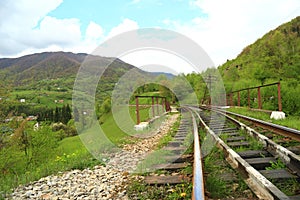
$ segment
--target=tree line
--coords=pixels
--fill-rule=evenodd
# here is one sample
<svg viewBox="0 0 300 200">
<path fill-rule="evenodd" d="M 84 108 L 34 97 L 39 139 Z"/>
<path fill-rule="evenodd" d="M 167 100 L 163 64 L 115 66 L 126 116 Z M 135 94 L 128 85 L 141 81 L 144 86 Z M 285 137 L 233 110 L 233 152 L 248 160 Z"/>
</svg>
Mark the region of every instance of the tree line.
<svg viewBox="0 0 300 200">
<path fill-rule="evenodd" d="M 67 105 L 63 105 L 62 107 L 57 107 L 56 105 L 55 109 L 51 108 L 49 108 L 39 112 L 38 114 L 37 121 L 39 122 L 44 121 L 57 122 L 61 122 L 65 124 L 69 123 L 68 122 L 72 117 L 72 112 L 70 107 L 68 103 Z"/>
</svg>

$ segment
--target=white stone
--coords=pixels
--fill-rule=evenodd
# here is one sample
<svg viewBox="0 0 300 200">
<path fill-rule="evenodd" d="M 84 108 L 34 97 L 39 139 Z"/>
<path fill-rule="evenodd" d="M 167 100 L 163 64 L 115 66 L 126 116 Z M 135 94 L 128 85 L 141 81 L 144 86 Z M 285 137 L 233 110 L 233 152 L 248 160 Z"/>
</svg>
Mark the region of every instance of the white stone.
<svg viewBox="0 0 300 200">
<path fill-rule="evenodd" d="M 178 113 L 178 111 L 176 107 L 171 106 L 170 109 L 171 107 L 171 113 Z"/>
<path fill-rule="evenodd" d="M 149 125 L 149 123 L 147 122 L 142 122 L 139 124 L 134 126 L 134 129 L 137 131 L 145 130 Z"/>
<path fill-rule="evenodd" d="M 285 119 L 285 113 L 280 111 L 272 111 L 270 118 L 271 119 L 279 120 L 280 119 Z"/>
</svg>

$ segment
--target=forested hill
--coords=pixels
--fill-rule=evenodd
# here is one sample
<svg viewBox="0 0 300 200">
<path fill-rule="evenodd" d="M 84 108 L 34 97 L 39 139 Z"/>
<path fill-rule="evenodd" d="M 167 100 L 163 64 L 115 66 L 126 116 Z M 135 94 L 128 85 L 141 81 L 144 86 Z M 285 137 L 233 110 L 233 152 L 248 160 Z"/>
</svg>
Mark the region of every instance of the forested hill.
<svg viewBox="0 0 300 200">
<path fill-rule="evenodd" d="M 0 59 L 0 79 L 7 84 L 11 84 L 14 86 L 26 85 L 31 84 L 35 84 L 39 81 L 43 80 L 60 79 L 58 78 L 66 80 L 70 78 L 74 79 L 79 68 L 81 64 L 88 55 L 83 53 L 76 54 L 69 52 L 45 52 L 29 55 L 24 56 L 17 58 L 4 58 Z M 118 59 L 103 57 L 98 56 L 97 59 L 104 63 L 109 63 L 114 61 L 110 66 L 105 75 L 108 77 L 113 77 L 120 75 L 135 67 L 122 61 Z"/>
<path fill-rule="evenodd" d="M 259 39 L 254 43 L 248 46 L 233 60 L 229 60 L 219 68 L 225 82 L 236 82 L 250 80 L 255 80 L 261 83 L 269 82 L 271 80 L 285 80 L 297 82 L 300 78 L 300 16 L 291 21 L 280 26 L 274 30 L 272 30 Z"/>
</svg>

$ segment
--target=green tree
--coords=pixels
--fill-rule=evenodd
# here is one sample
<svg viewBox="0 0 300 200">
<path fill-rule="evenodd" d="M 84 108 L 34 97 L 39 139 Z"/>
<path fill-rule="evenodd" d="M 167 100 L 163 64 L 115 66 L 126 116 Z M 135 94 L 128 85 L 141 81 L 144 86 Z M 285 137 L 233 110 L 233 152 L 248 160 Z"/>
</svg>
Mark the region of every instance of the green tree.
<svg viewBox="0 0 300 200">
<path fill-rule="evenodd" d="M 54 149 L 58 146 L 58 140 L 56 136 L 55 138 L 55 133 L 52 132 L 49 126 L 43 126 L 43 127 L 36 131 L 30 130 L 28 132 L 30 136 L 29 145 L 30 145 L 29 164 L 33 164 L 36 165 L 43 162 L 45 160 L 49 159 L 53 154 Z"/>
<path fill-rule="evenodd" d="M 100 113 L 105 114 L 110 112 L 111 110 L 111 100 L 109 96 L 107 99 L 106 97 L 106 99 L 102 104 L 100 108 Z"/>
<path fill-rule="evenodd" d="M 60 120 L 61 115 L 60 108 L 56 106 L 54 114 L 54 122 L 59 122 Z"/>
<path fill-rule="evenodd" d="M 268 78 L 270 78 L 270 77 L 269 73 L 265 71 L 260 68 L 257 68 L 256 72 L 254 74 L 255 79 L 259 80 L 263 86 L 264 82 L 265 83 Z"/>
<path fill-rule="evenodd" d="M 20 150 L 24 151 L 24 153 L 27 157 L 28 153 L 29 145 L 29 138 L 27 130 L 26 132 L 27 121 L 25 120 L 23 120 L 20 125 L 15 131 L 13 135 L 12 140 L 13 141 L 17 144 L 20 149 Z"/>
</svg>

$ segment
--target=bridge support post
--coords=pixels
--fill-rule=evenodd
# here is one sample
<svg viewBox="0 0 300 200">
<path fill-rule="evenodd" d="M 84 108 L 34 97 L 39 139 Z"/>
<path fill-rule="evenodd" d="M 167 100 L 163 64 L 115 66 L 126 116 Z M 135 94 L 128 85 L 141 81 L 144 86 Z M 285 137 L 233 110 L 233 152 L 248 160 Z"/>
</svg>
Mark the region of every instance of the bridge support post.
<svg viewBox="0 0 300 200">
<path fill-rule="evenodd" d="M 230 106 L 234 106 L 233 103 L 233 93 L 230 93 Z"/>
<path fill-rule="evenodd" d="M 161 102 L 162 112 L 163 113 L 165 106 L 165 98 L 161 98 Z"/>
<path fill-rule="evenodd" d="M 262 109 L 262 105 L 261 94 L 260 87 L 258 87 L 258 109 Z"/>
<path fill-rule="evenodd" d="M 156 97 L 156 103 L 157 111 L 157 115 L 159 115 L 159 106 L 158 97 Z"/>
<path fill-rule="evenodd" d="M 278 88 L 278 110 L 281 111 L 282 111 L 281 95 L 281 88 L 280 83 L 279 81 L 277 86 L 278 86 L 277 90 Z"/>
<path fill-rule="evenodd" d="M 140 122 L 140 118 L 139 111 L 139 100 L 137 96 L 136 99 L 136 112 L 137 122 L 137 126 Z"/>
</svg>

